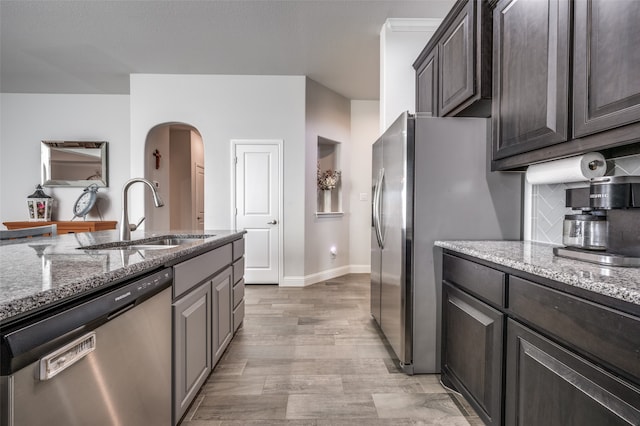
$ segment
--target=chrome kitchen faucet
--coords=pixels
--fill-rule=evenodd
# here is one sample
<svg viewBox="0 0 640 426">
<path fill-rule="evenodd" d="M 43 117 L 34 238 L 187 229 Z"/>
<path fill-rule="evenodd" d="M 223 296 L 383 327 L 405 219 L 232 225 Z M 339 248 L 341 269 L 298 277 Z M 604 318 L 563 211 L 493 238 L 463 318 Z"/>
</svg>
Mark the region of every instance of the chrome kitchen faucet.
<svg viewBox="0 0 640 426">
<path fill-rule="evenodd" d="M 146 184 L 152 191 L 155 207 L 162 207 L 164 204 L 156 188 L 152 182 L 143 178 L 132 178 L 124 184 L 122 192 L 122 214 L 120 228 L 120 239 L 123 241 L 128 241 L 131 237 L 131 231 L 135 231 L 140 224 L 144 221 L 145 217 L 144 217 L 136 224 L 130 224 L 128 217 L 128 189 L 133 183 L 140 182 Z"/>
</svg>

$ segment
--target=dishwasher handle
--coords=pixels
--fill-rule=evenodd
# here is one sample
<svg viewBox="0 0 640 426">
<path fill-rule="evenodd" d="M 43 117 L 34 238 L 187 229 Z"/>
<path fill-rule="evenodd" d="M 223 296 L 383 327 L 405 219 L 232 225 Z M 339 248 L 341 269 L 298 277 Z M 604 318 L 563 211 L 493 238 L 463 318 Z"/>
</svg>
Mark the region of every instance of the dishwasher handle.
<svg viewBox="0 0 640 426">
<path fill-rule="evenodd" d="M 81 360 L 96 349 L 97 340 L 95 332 L 90 332 L 58 349 L 53 352 L 46 355 L 39 362 L 39 377 L 42 382 L 50 379 Z"/>
</svg>

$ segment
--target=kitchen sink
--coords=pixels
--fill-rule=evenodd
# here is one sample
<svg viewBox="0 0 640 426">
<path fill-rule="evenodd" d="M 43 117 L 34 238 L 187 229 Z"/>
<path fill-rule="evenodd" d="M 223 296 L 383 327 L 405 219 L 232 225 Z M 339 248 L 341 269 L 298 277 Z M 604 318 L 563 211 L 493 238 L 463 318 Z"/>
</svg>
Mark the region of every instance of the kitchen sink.
<svg viewBox="0 0 640 426">
<path fill-rule="evenodd" d="M 88 246 L 78 247 L 78 249 L 87 250 L 158 250 L 174 248 L 183 245 L 200 241 L 215 236 L 215 234 L 204 234 L 202 235 L 168 235 L 129 241 L 120 241 L 102 244 Z"/>
</svg>

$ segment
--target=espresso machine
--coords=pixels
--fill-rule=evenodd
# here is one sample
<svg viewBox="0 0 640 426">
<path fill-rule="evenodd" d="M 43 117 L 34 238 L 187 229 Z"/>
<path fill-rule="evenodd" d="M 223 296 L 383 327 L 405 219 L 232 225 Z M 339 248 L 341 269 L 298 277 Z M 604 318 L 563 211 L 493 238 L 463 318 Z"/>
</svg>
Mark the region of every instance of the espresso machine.
<svg viewBox="0 0 640 426">
<path fill-rule="evenodd" d="M 566 215 L 563 228 L 563 243 L 566 247 L 557 247 L 553 249 L 555 255 L 609 266 L 619 266 L 640 267 L 640 176 L 611 176 L 591 179 L 589 187 L 566 189 L 566 206 L 580 213 Z"/>
</svg>

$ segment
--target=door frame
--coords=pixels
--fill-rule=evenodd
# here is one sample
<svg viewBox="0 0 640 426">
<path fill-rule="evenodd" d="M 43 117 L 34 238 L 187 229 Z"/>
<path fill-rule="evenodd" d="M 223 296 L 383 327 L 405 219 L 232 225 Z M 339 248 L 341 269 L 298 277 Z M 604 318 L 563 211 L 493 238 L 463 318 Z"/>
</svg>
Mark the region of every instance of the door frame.
<svg viewBox="0 0 640 426">
<path fill-rule="evenodd" d="M 283 176 L 284 172 L 283 157 L 283 145 L 284 141 L 281 139 L 230 139 L 230 170 L 231 186 L 230 221 L 231 229 L 235 230 L 237 225 L 236 214 L 237 203 L 236 196 L 236 147 L 239 145 L 276 145 L 278 148 L 278 178 L 279 180 L 277 184 L 279 189 L 278 214 L 278 287 L 283 282 L 284 272 L 284 252 L 283 247 L 284 243 L 283 226 L 284 192 L 284 181 Z"/>
</svg>

